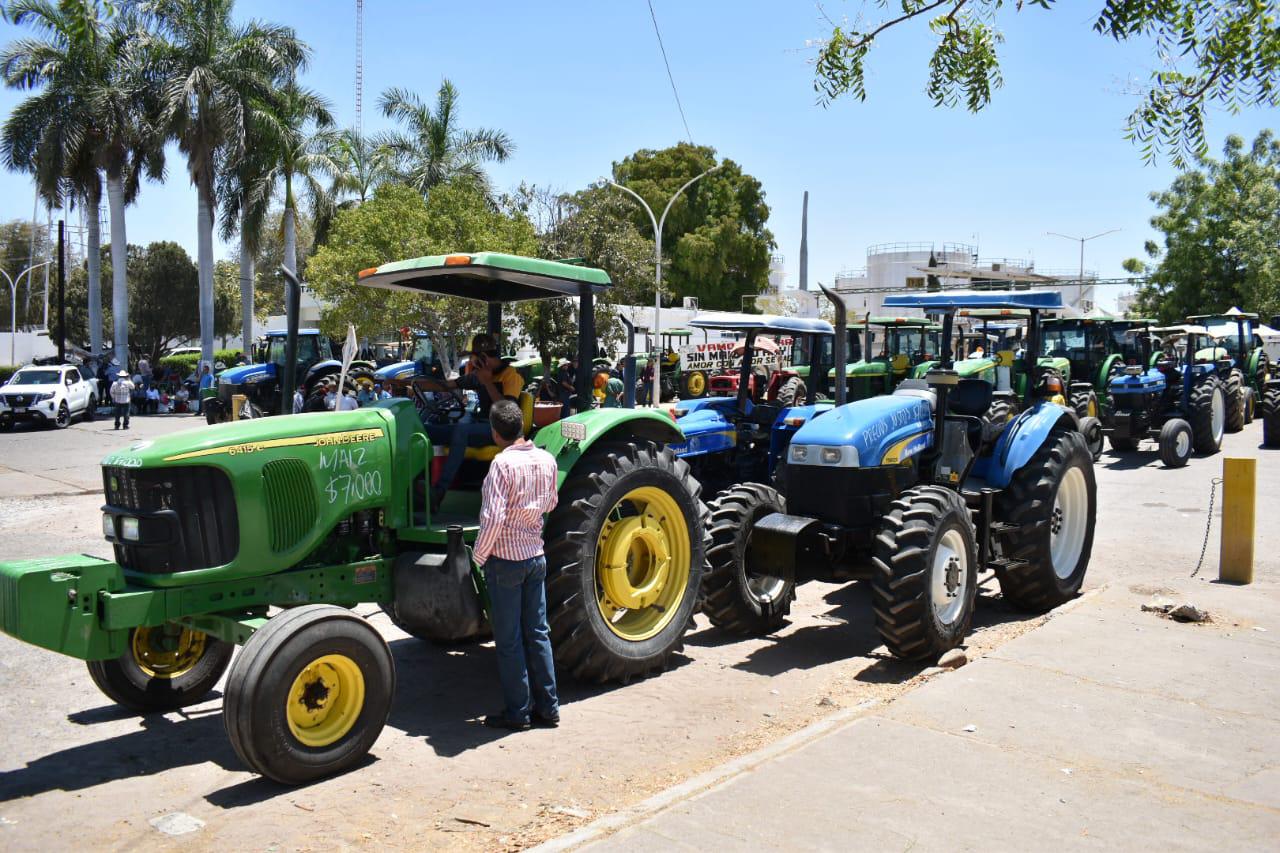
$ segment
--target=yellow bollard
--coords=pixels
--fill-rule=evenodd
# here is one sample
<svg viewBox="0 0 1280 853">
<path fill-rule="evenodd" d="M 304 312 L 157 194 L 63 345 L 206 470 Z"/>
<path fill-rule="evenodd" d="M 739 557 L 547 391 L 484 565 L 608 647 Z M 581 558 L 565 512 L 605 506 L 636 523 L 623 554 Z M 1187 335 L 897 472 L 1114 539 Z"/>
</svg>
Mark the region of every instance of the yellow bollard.
<svg viewBox="0 0 1280 853">
<path fill-rule="evenodd" d="M 234 394 L 232 397 L 232 406 L 230 414 L 230 419 L 234 421 L 239 419 L 239 415 L 245 404 L 246 400 L 246 395 L 240 394 Z"/>
<path fill-rule="evenodd" d="M 1219 579 L 1224 582 L 1249 585 L 1253 579 L 1255 520 L 1256 460 L 1251 458 L 1225 458 L 1223 462 L 1223 495 Z"/>
</svg>

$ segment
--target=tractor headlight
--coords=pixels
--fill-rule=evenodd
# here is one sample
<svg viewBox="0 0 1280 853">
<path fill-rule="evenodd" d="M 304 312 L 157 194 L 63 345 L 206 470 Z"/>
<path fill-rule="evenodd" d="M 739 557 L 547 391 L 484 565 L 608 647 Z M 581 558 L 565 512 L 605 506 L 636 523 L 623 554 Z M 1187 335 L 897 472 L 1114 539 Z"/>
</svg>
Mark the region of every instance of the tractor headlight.
<svg viewBox="0 0 1280 853">
<path fill-rule="evenodd" d="M 260 373 L 247 376 L 243 380 L 243 384 L 248 385 L 255 385 L 267 378 L 267 373 Z"/>
<path fill-rule="evenodd" d="M 790 454 L 792 461 L 803 462 L 807 460 L 808 454 L 808 447 L 803 445 L 792 445 Z"/>
<path fill-rule="evenodd" d="M 102 519 L 102 527 L 104 536 L 109 539 L 115 539 L 114 521 L 112 515 L 104 513 Z"/>
<path fill-rule="evenodd" d="M 821 459 L 824 464 L 839 464 L 842 457 L 842 448 L 838 447 L 824 447 L 821 451 Z"/>
<path fill-rule="evenodd" d="M 140 535 L 140 530 L 139 519 L 135 517 L 125 517 L 121 519 L 121 538 L 126 541 L 135 542 L 139 541 Z"/>
</svg>

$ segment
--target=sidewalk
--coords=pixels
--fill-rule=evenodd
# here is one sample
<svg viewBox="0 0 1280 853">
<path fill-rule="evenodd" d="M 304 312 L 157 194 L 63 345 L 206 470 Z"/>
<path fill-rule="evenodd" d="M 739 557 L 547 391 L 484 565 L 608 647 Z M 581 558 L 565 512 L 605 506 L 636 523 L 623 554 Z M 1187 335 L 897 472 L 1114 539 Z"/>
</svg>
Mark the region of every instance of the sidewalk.
<svg viewBox="0 0 1280 853">
<path fill-rule="evenodd" d="M 1260 581 L 1249 587 L 1231 587 L 1200 580 L 1178 580 L 1157 588 L 1112 586 L 1069 605 L 1043 626 L 959 670 L 937 675 L 921 688 L 887 705 L 867 709 L 836 725 L 824 724 L 622 813 L 614 814 L 543 847 L 547 849 L 672 850 L 846 849 L 927 850 L 988 849 L 1273 849 L 1280 834 L 1280 584 Z M 1156 592 L 1210 610 L 1213 624 L 1180 624 L 1139 609 Z"/>
</svg>

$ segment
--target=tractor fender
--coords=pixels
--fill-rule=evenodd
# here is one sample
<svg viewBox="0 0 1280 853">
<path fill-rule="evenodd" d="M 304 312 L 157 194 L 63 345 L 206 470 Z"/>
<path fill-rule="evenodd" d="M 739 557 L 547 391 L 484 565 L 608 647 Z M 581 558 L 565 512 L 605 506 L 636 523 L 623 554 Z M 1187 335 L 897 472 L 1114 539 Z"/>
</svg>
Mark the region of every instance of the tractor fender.
<svg viewBox="0 0 1280 853">
<path fill-rule="evenodd" d="M 1260 348 L 1254 350 L 1248 358 L 1247 363 L 1246 381 L 1251 387 L 1257 384 L 1257 380 L 1262 376 L 1264 366 L 1266 365 L 1266 351 Z"/>
<path fill-rule="evenodd" d="M 1068 408 L 1048 401 L 1040 401 L 1014 418 L 1002 433 L 990 458 L 986 461 L 984 473 L 975 466 L 974 473 L 984 477 L 989 487 L 1002 488 L 1007 486 L 1016 472 L 1026 465 L 1054 429 L 1063 426 L 1073 430 L 1079 430 L 1079 422 L 1075 413 Z"/>
<path fill-rule="evenodd" d="M 315 378 L 319 376 L 331 373 L 338 373 L 341 369 L 341 362 L 333 359 L 328 359 L 316 363 L 309 368 L 306 373 L 306 382 L 309 386 Z"/>
<path fill-rule="evenodd" d="M 660 446 L 683 443 L 684 435 L 670 415 L 654 410 L 628 409 L 597 409 L 571 416 L 539 430 L 534 439 L 535 445 L 549 452 L 556 460 L 558 468 L 557 487 L 562 484 L 580 458 L 599 442 L 635 440 L 654 443 Z M 570 431 L 581 434 L 581 438 L 569 438 L 564 434 L 565 426 L 578 423 L 583 428 L 570 427 Z"/>
<path fill-rule="evenodd" d="M 1124 367 L 1123 357 L 1119 354 L 1113 354 L 1104 359 L 1096 378 L 1095 388 L 1105 392 L 1106 387 L 1113 371 L 1119 371 Z"/>
</svg>

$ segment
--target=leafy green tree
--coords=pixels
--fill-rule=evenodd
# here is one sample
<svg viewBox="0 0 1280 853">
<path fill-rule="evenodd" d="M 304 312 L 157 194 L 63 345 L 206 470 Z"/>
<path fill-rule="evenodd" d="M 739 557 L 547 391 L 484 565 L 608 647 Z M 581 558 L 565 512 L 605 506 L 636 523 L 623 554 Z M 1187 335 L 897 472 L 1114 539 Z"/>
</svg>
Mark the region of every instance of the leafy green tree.
<svg viewBox="0 0 1280 853">
<path fill-rule="evenodd" d="M 256 318 L 264 320 L 269 316 L 284 313 L 284 283 L 278 269 L 284 262 L 284 242 L 283 211 L 277 207 L 268 213 L 259 230 L 259 237 L 251 269 L 254 274 L 253 284 L 255 299 L 252 309 Z M 316 245 L 310 217 L 306 211 L 300 211 L 295 221 L 296 254 L 300 281 L 308 283 L 308 261 Z M 242 276 L 244 271 L 241 254 L 237 254 L 236 259 L 241 265 Z"/>
<path fill-rule="evenodd" d="M 390 150 L 397 161 L 395 169 L 398 178 L 425 195 L 437 185 L 459 178 L 468 179 L 488 189 L 487 177 L 482 168 L 485 162 L 505 162 L 515 150 L 514 144 L 503 131 L 492 129 L 465 129 L 459 126 L 459 92 L 449 80 L 444 79 L 438 91 L 434 108 L 425 102 L 414 92 L 399 88 L 387 89 L 380 98 L 379 104 L 383 114 L 403 125 L 405 129 L 388 132 L 378 137 L 378 144 Z"/>
<path fill-rule="evenodd" d="M 415 187 L 384 183 L 364 205 L 338 212 L 326 243 L 313 254 L 308 266 L 308 283 L 318 297 L 329 304 L 321 327 L 340 338 L 349 323 L 354 323 L 361 338 L 394 340 L 397 329 L 405 326 L 428 333 L 445 366 L 454 367 L 471 334 L 486 327 L 484 303 L 358 286 L 358 271 L 398 259 L 454 252 L 496 251 L 530 255 L 537 252 L 537 240 L 528 218 L 494 208 L 485 190 L 472 181 L 459 180 L 437 185 L 425 200 Z"/>
<path fill-rule="evenodd" d="M 1234 305 L 1268 316 L 1280 312 L 1280 154 L 1280 143 L 1270 131 L 1263 131 L 1249 147 L 1237 136 L 1227 137 L 1222 160 L 1198 156 L 1195 168 L 1179 175 L 1168 189 L 1150 196 L 1160 210 L 1151 220 L 1152 227 L 1164 234 L 1162 245 L 1150 241 L 1144 246 L 1149 262 L 1133 259 L 1124 262 L 1126 271 L 1148 273 L 1148 283 L 1140 289 L 1137 308 L 1167 323 L 1181 322 L 1186 315 L 1222 311 Z"/>
<path fill-rule="evenodd" d="M 392 177 L 395 164 L 394 151 L 372 137 L 361 134 L 358 130 L 352 128 L 330 136 L 328 155 L 338 168 L 329 192 L 339 205 L 366 202 L 377 187 Z"/>
<path fill-rule="evenodd" d="M 1119 41 L 1139 40 L 1151 42 L 1157 59 L 1139 103 L 1127 119 L 1126 137 L 1137 142 L 1148 161 L 1165 152 L 1179 166 L 1208 152 L 1204 131 L 1205 111 L 1214 105 L 1232 111 L 1247 106 L 1274 107 L 1280 105 L 1280 31 L 1276 4 L 1271 0 L 1104 0 L 1092 26 L 1097 34 Z M 858 19 L 849 26 L 832 23 L 831 35 L 822 43 L 816 62 L 814 87 L 823 103 L 848 95 L 864 101 L 866 97 L 865 62 L 874 43 L 887 32 L 922 19 L 938 39 L 929 62 L 928 95 L 937 106 L 962 104 L 977 113 L 989 103 L 993 90 L 1002 85 L 997 49 L 1004 39 L 996 24 L 998 16 L 1032 7 L 1049 11 L 1056 0 L 903 0 L 893 3 L 875 0 L 874 6 L 887 10 L 877 21 Z"/>
<path fill-rule="evenodd" d="M 23 220 L 13 220 L 0 224 L 0 265 L 15 282 L 32 261 L 39 263 L 50 255 L 49 241 L 43 226 L 34 230 L 34 244 L 31 222 Z M 42 300 L 33 300 L 31 295 L 43 287 L 43 269 L 38 269 L 26 276 L 20 284 L 18 292 L 17 319 L 18 326 L 42 324 L 43 313 Z M 7 281 L 0 281 L 0 327 L 7 331 L 11 320 L 11 292 Z M 7 351 L 0 356 L 7 359 Z"/>
<path fill-rule="evenodd" d="M 197 191 L 197 233 L 202 361 L 213 361 L 214 314 L 213 239 L 219 164 L 234 163 L 244 154 L 246 114 L 253 104 L 272 104 L 279 84 L 290 79 L 305 66 L 308 49 L 291 27 L 257 22 L 238 24 L 232 20 L 233 0 L 150 0 L 146 5 L 160 36 L 148 60 L 158 81 L 162 124 L 187 159 L 189 176 Z"/>
<path fill-rule="evenodd" d="M 697 296 L 703 309 L 741 310 L 741 297 L 761 292 L 767 284 L 770 251 L 776 243 L 766 225 L 769 211 L 760 182 L 731 160 L 723 159 L 720 169 L 691 185 L 675 203 L 667 217 L 663 234 L 664 260 L 671 262 L 663 277 L 664 288 L 671 297 Z M 672 195 L 687 181 L 717 164 L 716 151 L 709 147 L 681 143 L 663 150 L 640 150 L 613 166 L 614 180 L 639 194 L 658 214 Z M 640 233 L 648 234 L 653 228 L 645 212 L 632 202 L 631 220 Z M 646 302 L 653 302 L 652 284 L 645 293 L 634 294 Z"/>
</svg>

